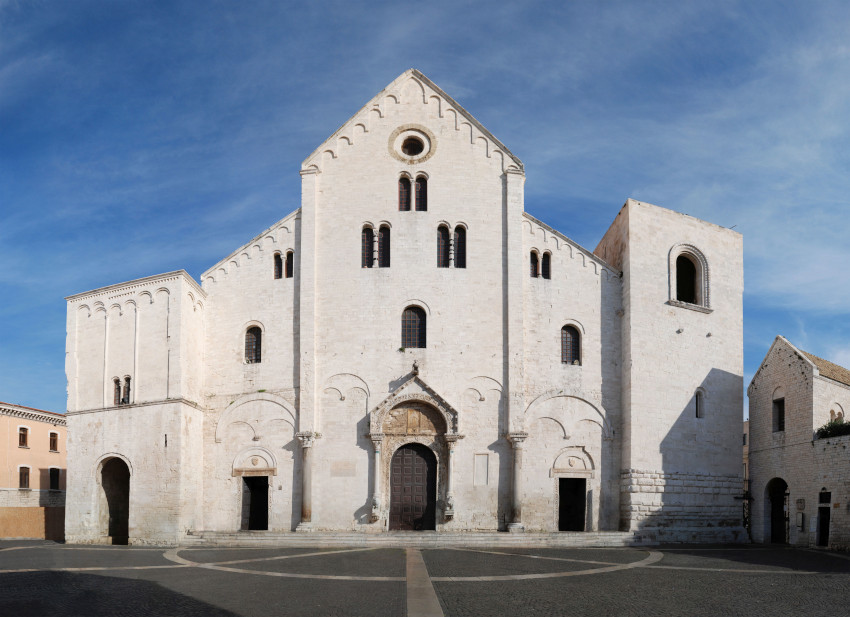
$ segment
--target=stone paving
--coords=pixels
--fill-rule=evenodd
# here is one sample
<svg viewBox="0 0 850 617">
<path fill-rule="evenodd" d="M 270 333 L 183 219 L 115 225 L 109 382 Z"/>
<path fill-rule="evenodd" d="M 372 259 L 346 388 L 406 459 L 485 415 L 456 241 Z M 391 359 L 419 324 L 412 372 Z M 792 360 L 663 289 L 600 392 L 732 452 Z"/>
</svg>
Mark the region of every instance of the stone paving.
<svg viewBox="0 0 850 617">
<path fill-rule="evenodd" d="M 309 616 L 558 616 L 799 615 L 832 617 L 849 614 L 850 555 L 781 547 L 747 546 L 546 549 L 494 548 L 457 549 L 377 548 L 310 549 L 306 548 L 158 548 L 70 546 L 45 542 L 0 541 L 0 616 L 121 616 L 162 615 L 171 617 L 304 615 Z"/>
</svg>

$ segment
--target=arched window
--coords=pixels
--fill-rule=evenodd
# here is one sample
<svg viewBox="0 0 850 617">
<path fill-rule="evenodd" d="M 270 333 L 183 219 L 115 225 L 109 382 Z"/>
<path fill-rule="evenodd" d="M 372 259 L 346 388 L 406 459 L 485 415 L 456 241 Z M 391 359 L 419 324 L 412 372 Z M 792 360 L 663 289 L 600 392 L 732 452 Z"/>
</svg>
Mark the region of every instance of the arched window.
<svg viewBox="0 0 850 617">
<path fill-rule="evenodd" d="M 532 278 L 537 278 L 539 275 L 539 260 L 538 255 L 536 251 L 532 251 L 530 254 L 530 274 Z"/>
<path fill-rule="evenodd" d="M 130 391 L 131 379 L 128 375 L 124 380 L 124 385 L 122 397 L 121 402 L 123 404 L 130 404 Z"/>
<path fill-rule="evenodd" d="M 678 301 L 693 304 L 697 304 L 697 268 L 693 261 L 686 255 L 680 255 L 676 260 L 676 277 L 677 291 L 676 298 Z"/>
<path fill-rule="evenodd" d="M 466 268 L 466 231 L 464 227 L 456 226 L 454 233 L 454 266 L 457 268 Z"/>
<path fill-rule="evenodd" d="M 121 384 L 119 378 L 113 378 L 113 387 L 114 391 L 113 400 L 113 404 L 117 406 L 117 405 L 121 404 Z"/>
<path fill-rule="evenodd" d="M 441 225 L 438 229 L 438 243 L 437 250 L 438 268 L 448 268 L 450 259 L 449 236 L 449 229 L 446 227 Z"/>
<path fill-rule="evenodd" d="M 282 278 L 283 268 L 282 258 L 280 253 L 274 253 L 274 279 L 278 279 Z"/>
<path fill-rule="evenodd" d="M 411 183 L 409 178 L 403 177 L 399 179 L 398 186 L 399 211 L 410 211 L 411 207 Z"/>
<path fill-rule="evenodd" d="M 410 306 L 405 309 L 402 316 L 402 325 L 401 346 L 404 348 L 426 348 L 426 316 L 425 312 L 422 308 L 415 306 Z"/>
<path fill-rule="evenodd" d="M 542 278 L 547 279 L 551 279 L 551 254 L 547 252 L 542 254 Z"/>
<path fill-rule="evenodd" d="M 574 326 L 566 325 L 561 330 L 561 347 L 562 363 L 577 365 L 581 365 L 581 354 L 580 335 L 578 330 Z"/>
<path fill-rule="evenodd" d="M 262 332 L 260 328 L 256 326 L 250 328 L 246 331 L 245 342 L 245 362 L 251 364 L 261 362 L 262 336 Z"/>
<path fill-rule="evenodd" d="M 18 432 L 19 440 L 19 447 L 24 447 L 24 448 L 28 447 L 28 429 L 24 427 L 20 427 Z"/>
<path fill-rule="evenodd" d="M 418 177 L 415 182 L 415 211 L 427 211 L 427 179 L 424 177 Z"/>
<path fill-rule="evenodd" d="M 364 226 L 361 235 L 361 268 L 373 268 L 373 257 L 374 230 L 370 227 Z"/>
<path fill-rule="evenodd" d="M 390 267 L 391 243 L 390 226 L 382 225 L 379 230 L 378 243 L 378 266 L 382 268 L 386 268 Z"/>
<path fill-rule="evenodd" d="M 285 261 L 285 278 L 293 278 L 294 254 L 292 250 L 287 251 Z"/>
<path fill-rule="evenodd" d="M 704 396 L 703 392 L 698 390 L 695 394 L 695 417 L 699 419 L 704 418 L 705 411 L 705 407 Z"/>
</svg>

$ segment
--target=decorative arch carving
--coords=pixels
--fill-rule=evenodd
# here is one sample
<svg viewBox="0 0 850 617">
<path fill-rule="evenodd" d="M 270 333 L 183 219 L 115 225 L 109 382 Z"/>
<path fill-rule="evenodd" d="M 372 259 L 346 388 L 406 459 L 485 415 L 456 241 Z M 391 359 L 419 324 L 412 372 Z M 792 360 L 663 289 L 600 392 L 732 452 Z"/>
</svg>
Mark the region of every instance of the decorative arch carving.
<svg viewBox="0 0 850 617">
<path fill-rule="evenodd" d="M 230 405 L 221 415 L 216 425 L 215 438 L 215 443 L 221 443 L 224 431 L 230 424 L 236 421 L 242 421 L 249 425 L 253 430 L 256 438 L 259 434 L 258 419 L 245 419 L 239 416 L 245 412 L 244 406 L 254 402 L 268 403 L 273 414 L 263 414 L 269 416 L 266 420 L 281 419 L 291 426 L 294 432 L 296 421 L 296 414 L 294 408 L 282 397 L 269 393 L 252 393 L 239 398 Z"/>
<path fill-rule="evenodd" d="M 556 457 L 550 472 L 550 477 L 582 477 L 591 478 L 594 476 L 595 466 L 592 458 L 583 446 L 571 446 L 561 450 Z"/>
<path fill-rule="evenodd" d="M 441 397 L 422 381 L 419 377 L 414 375 L 391 394 L 370 412 L 370 432 L 374 435 L 381 434 L 387 416 L 393 408 L 403 403 L 410 402 L 416 402 L 431 406 L 441 414 L 445 423 L 445 434 L 457 434 L 458 418 L 458 412 Z M 410 389 L 412 384 L 418 385 L 421 390 Z"/>
<path fill-rule="evenodd" d="M 97 459 L 93 469 L 98 483 L 100 483 L 100 472 L 104 464 L 109 460 L 113 458 L 117 458 L 123 461 L 127 466 L 131 477 L 133 476 L 134 472 L 132 464 L 129 458 L 122 454 L 115 452 L 110 452 L 103 455 Z"/>
<path fill-rule="evenodd" d="M 710 272 L 708 262 L 705 256 L 698 248 L 691 244 L 680 243 L 672 246 L 668 254 L 668 278 L 669 302 L 683 305 L 677 298 L 676 261 L 680 256 L 685 256 L 691 259 L 697 270 L 697 301 L 696 305 L 710 310 Z"/>
<path fill-rule="evenodd" d="M 583 395 L 577 392 L 570 390 L 549 390 L 539 396 L 530 403 L 526 409 L 525 413 L 528 423 L 538 418 L 536 410 L 544 403 L 552 399 L 559 398 L 569 398 L 578 400 L 590 407 L 593 413 L 593 417 L 585 418 L 576 418 L 576 422 L 585 421 L 590 421 L 600 426 L 603 438 L 607 440 L 613 439 L 613 431 L 607 419 L 607 415 L 603 410 L 600 404 L 592 402 Z"/>
<path fill-rule="evenodd" d="M 277 462 L 275 456 L 269 449 L 259 446 L 253 446 L 244 449 L 238 453 L 234 459 L 232 467 L 232 476 L 273 475 L 277 475 Z"/>
<path fill-rule="evenodd" d="M 346 394 L 352 390 L 358 389 L 364 392 L 367 398 L 367 405 L 370 394 L 370 390 L 367 383 L 360 377 L 351 373 L 340 373 L 332 376 L 326 380 L 323 391 L 334 390 L 338 393 L 340 400 L 345 400 Z"/>
</svg>

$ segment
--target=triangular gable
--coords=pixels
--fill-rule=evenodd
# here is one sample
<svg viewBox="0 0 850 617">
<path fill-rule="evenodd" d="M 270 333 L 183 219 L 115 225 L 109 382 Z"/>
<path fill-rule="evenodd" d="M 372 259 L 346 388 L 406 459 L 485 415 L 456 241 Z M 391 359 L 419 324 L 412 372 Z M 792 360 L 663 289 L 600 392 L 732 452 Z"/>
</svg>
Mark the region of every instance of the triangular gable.
<svg viewBox="0 0 850 617">
<path fill-rule="evenodd" d="M 301 208 L 298 208 L 265 230 L 221 260 L 204 272 L 200 277 L 202 282 L 214 272 L 218 269 L 224 269 L 227 263 L 236 259 L 242 253 L 246 252 L 252 245 L 256 244 L 263 250 L 262 241 L 265 237 L 271 236 L 273 243 L 277 243 L 273 233 L 282 227 L 288 227 L 297 217 L 300 213 Z M 289 230 L 294 236 L 295 231 L 294 228 Z"/>
<path fill-rule="evenodd" d="M 330 152 L 335 159 L 338 140 L 345 139 L 348 143 L 352 141 L 351 137 L 357 124 L 363 124 L 365 116 L 373 109 L 378 109 L 382 115 L 385 98 L 389 96 L 397 97 L 402 88 L 411 80 L 430 90 L 443 101 L 440 105 L 439 115 L 442 119 L 448 110 L 452 109 L 462 117 L 486 139 L 490 141 L 520 170 L 524 169 L 523 164 L 520 159 L 510 152 L 508 148 L 450 96 L 419 71 L 411 68 L 403 73 L 376 95 L 350 118 L 303 161 L 302 166 L 304 170 L 314 167 L 318 167 L 318 160 L 324 152 Z"/>
<path fill-rule="evenodd" d="M 814 374 L 819 374 L 816 364 L 806 356 L 806 354 L 791 343 L 784 336 L 777 335 L 772 344 L 755 373 L 747 389 L 748 395 L 764 367 L 768 359 L 771 355 L 778 344 L 786 347 L 795 353 L 803 362 L 811 367 Z"/>
<path fill-rule="evenodd" d="M 437 409 L 444 417 L 447 428 L 447 434 L 452 435 L 457 434 L 458 424 L 458 411 L 418 376 L 418 370 L 414 365 L 414 370 L 404 382 L 396 388 L 393 392 L 374 408 L 370 412 L 370 431 L 372 435 L 380 434 L 386 414 L 397 405 L 404 402 L 415 401 L 426 403 Z"/>
</svg>

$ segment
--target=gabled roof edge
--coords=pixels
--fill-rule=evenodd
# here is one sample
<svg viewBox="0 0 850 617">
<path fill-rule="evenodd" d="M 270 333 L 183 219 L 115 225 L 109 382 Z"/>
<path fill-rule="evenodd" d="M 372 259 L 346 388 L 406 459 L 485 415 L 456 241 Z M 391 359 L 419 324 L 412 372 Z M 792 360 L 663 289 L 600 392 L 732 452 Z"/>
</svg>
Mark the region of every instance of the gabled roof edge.
<svg viewBox="0 0 850 617">
<path fill-rule="evenodd" d="M 525 217 L 544 228 L 548 231 L 556 235 L 569 244 L 580 251 L 588 257 L 602 266 L 618 274 L 621 272 L 618 268 L 608 263 L 587 249 L 583 247 L 562 233 L 531 215 L 526 212 L 522 212 Z"/>
<path fill-rule="evenodd" d="M 755 372 L 747 388 L 747 392 L 751 388 L 762 369 L 767 358 L 769 357 L 777 343 L 781 342 L 788 346 L 797 355 L 806 363 L 812 367 L 815 373 L 819 374 L 817 367 L 802 351 L 781 335 L 777 335 L 764 357 L 758 368 Z"/>
</svg>

